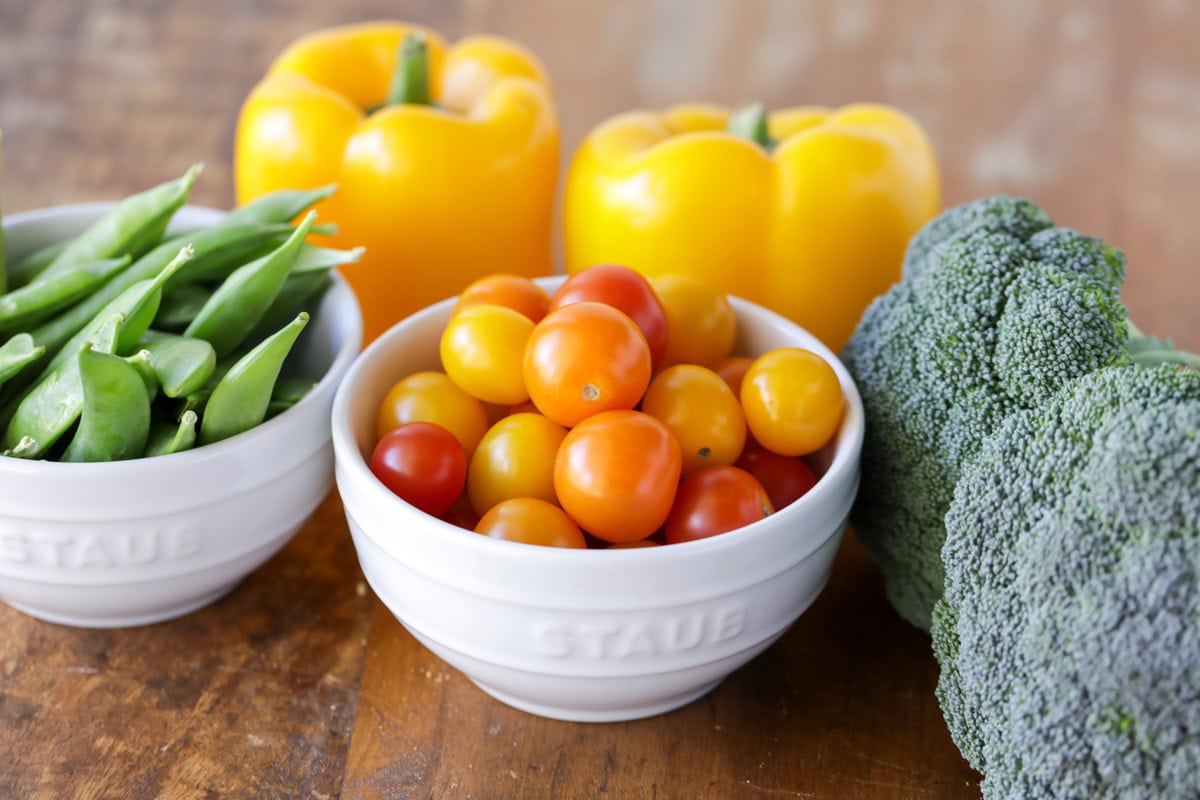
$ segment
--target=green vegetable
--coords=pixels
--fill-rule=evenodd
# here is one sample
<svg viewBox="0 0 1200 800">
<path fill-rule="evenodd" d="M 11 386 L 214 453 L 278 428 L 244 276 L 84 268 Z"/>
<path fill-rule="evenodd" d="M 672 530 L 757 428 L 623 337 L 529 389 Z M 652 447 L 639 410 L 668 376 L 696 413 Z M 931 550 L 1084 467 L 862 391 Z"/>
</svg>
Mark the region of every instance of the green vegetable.
<svg viewBox="0 0 1200 800">
<path fill-rule="evenodd" d="M 213 374 L 216 363 L 216 355 L 211 345 L 204 340 L 153 331 L 148 331 L 139 341 L 139 345 L 150 353 L 150 366 L 166 397 L 177 398 L 185 396 L 201 389 Z"/>
<path fill-rule="evenodd" d="M 1102 367 L 1129 362 L 1126 312 L 1117 293 L 1124 271 L 1124 255 L 1098 240 L 1055 226 L 1039 208 L 1024 200 L 997 196 L 948 210 L 930 222 L 911 241 L 900 282 L 868 308 L 841 356 L 862 393 L 868 432 L 862 455 L 862 483 L 852 518 L 854 528 L 882 569 L 890 602 L 907 621 L 928 631 L 932 607 L 943 591 L 941 550 L 945 535 L 943 519 L 964 464 L 977 452 L 984 437 L 1013 412 L 1039 406 L 1070 380 Z"/>
<path fill-rule="evenodd" d="M 61 460 L 94 462 L 119 460 L 140 457 L 145 447 L 150 429 L 150 401 L 142 374 L 136 367 L 121 357 L 85 348 L 78 355 L 83 398 L 83 405 L 79 425 Z"/>
<path fill-rule="evenodd" d="M 40 358 L 44 355 L 44 348 L 35 346 L 32 337 L 25 333 L 18 333 L 7 340 L 0 348 L 0 385 L 19 372 L 26 366 Z"/>
<path fill-rule="evenodd" d="M 106 259 L 79 264 L 54 274 L 41 277 L 22 287 L 0 295 L 0 330 L 9 331 L 28 328 L 32 324 L 73 303 L 94 290 L 130 264 L 130 258 L 125 256 L 120 258 Z"/>
<path fill-rule="evenodd" d="M 152 423 L 149 439 L 145 449 L 144 456 L 149 457 L 159 455 L 166 455 L 191 449 L 195 443 L 198 417 L 195 411 L 185 410 L 180 416 L 178 423 L 174 424 L 158 423 Z"/>
<path fill-rule="evenodd" d="M 1020 799 L 1157 800 L 1200 797 L 1200 373 L 1173 367 L 1124 366 L 1104 369 L 1084 376 L 1035 408 L 1010 415 L 983 444 L 977 457 L 964 469 L 945 520 L 945 595 L 933 614 L 933 649 L 942 668 L 937 694 L 954 740 L 972 765 L 983 773 L 984 800 Z"/>
</svg>

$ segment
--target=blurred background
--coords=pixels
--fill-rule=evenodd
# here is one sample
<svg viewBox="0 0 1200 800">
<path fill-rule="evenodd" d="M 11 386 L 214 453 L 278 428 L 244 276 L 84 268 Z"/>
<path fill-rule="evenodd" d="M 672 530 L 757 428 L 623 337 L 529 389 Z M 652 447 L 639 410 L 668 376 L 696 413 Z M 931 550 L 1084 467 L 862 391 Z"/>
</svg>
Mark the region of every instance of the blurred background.
<svg viewBox="0 0 1200 800">
<path fill-rule="evenodd" d="M 419 21 L 453 38 L 486 31 L 517 38 L 541 56 L 554 83 L 563 131 L 563 166 L 589 129 L 616 111 L 701 100 L 734 105 L 758 99 L 772 107 L 877 100 L 906 109 L 926 127 L 940 156 L 946 205 L 999 191 L 1027 196 L 1047 209 L 1054 219 L 1124 247 L 1132 259 L 1126 300 L 1145 328 L 1163 335 L 1184 329 L 1192 305 L 1172 290 L 1177 274 L 1194 269 L 1189 211 L 1200 197 L 1200 77 L 1195 49 L 1200 13 L 1190 0 L 1062 0 L 930 0 L 917 4 L 867 0 L 607 0 L 603 2 L 490 2 L 483 0 L 305 2 L 294 0 L 152 2 L 148 0 L 0 0 L 0 125 L 5 131 L 4 209 L 11 212 L 72 200 L 110 199 L 177 174 L 199 159 L 209 165 L 194 194 L 198 202 L 227 207 L 233 200 L 230 158 L 240 102 L 285 44 L 309 30 L 337 23 L 385 18 Z"/>
</svg>

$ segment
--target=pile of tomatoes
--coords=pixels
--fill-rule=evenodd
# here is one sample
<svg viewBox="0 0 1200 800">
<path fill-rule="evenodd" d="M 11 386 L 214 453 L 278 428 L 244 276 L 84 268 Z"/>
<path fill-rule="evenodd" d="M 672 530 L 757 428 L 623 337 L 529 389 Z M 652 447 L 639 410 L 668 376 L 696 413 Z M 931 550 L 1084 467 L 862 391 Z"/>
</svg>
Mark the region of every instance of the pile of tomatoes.
<svg viewBox="0 0 1200 800">
<path fill-rule="evenodd" d="M 835 371 L 820 356 L 800 348 L 780 348 L 754 358 L 732 355 L 737 321 L 727 298 L 696 277 L 674 274 L 649 279 L 626 267 L 602 264 L 569 276 L 552 296 L 531 280 L 501 273 L 474 282 L 458 298 L 439 344 L 443 370 L 414 373 L 394 384 L 379 409 L 371 470 L 394 493 L 427 513 L 495 538 L 562 547 L 657 545 L 700 539 L 742 527 L 794 501 L 814 485 L 817 477 L 802 457 L 819 449 L 834 436 L 842 415 L 843 397 Z"/>
</svg>

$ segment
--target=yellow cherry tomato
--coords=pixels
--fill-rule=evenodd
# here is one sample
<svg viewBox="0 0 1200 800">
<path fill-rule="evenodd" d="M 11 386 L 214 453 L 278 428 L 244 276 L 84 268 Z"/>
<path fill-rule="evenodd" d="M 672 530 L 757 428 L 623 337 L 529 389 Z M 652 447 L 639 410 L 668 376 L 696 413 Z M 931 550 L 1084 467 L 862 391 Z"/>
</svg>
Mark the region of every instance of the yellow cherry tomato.
<svg viewBox="0 0 1200 800">
<path fill-rule="evenodd" d="M 443 367 L 451 379 L 471 395 L 486 402 L 503 405 L 514 405 L 529 398 L 523 375 L 523 362 L 527 342 L 535 324 L 519 311 L 493 304 L 470 306 L 452 317 L 443 333 L 440 344 L 440 353 Z"/>
<path fill-rule="evenodd" d="M 642 400 L 641 410 L 665 423 L 679 442 L 682 455 L 682 478 L 687 477 L 702 468 L 715 465 L 732 465 L 742 451 L 746 436 L 746 424 L 738 399 L 724 380 L 712 370 L 695 364 L 678 364 L 665 369 L 653 379 Z"/>
<path fill-rule="evenodd" d="M 741 401 L 749 431 L 762 446 L 781 455 L 798 456 L 816 451 L 832 438 L 842 417 L 844 399 L 836 373 L 824 359 L 810 351 L 799 348 L 779 348 L 756 358 L 747 371 L 741 386 Z"/>
<path fill-rule="evenodd" d="M 736 324 L 734 312 L 726 296 L 705 280 L 691 275 L 671 273 L 650 278 L 650 282 L 666 313 L 668 330 L 666 354 L 662 362 L 663 366 L 686 363 L 710 366 L 729 354 L 732 349 L 736 333 Z"/>
<path fill-rule="evenodd" d="M 530 497 L 557 504 L 553 472 L 558 448 L 566 434 L 565 428 L 539 413 L 518 413 L 499 420 L 484 435 L 469 463 L 467 490 L 472 507 L 481 516 L 502 501 L 519 497 Z"/>
<path fill-rule="evenodd" d="M 378 410 L 376 422 L 376 436 L 378 440 L 401 424 L 418 421 L 435 423 L 447 429 L 462 445 L 468 459 L 488 429 L 485 410 L 480 401 L 463 390 L 443 372 L 423 371 L 409 375 L 392 386 Z"/>
</svg>

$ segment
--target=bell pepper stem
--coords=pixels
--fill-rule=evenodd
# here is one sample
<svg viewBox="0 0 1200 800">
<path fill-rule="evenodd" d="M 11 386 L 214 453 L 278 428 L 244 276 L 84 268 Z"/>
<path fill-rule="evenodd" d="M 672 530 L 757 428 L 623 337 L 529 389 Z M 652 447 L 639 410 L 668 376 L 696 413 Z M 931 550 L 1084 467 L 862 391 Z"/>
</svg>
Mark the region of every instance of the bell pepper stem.
<svg viewBox="0 0 1200 800">
<path fill-rule="evenodd" d="M 768 119 L 763 103 L 755 102 L 741 108 L 732 114 L 726 126 L 726 131 L 733 134 L 750 140 L 769 151 L 777 144 L 770 138 L 768 131 Z"/>
<path fill-rule="evenodd" d="M 401 42 L 398 53 L 396 70 L 393 75 L 385 105 L 410 104 L 431 105 L 429 88 L 428 47 L 425 35 L 418 33 L 409 33 Z"/>
</svg>

